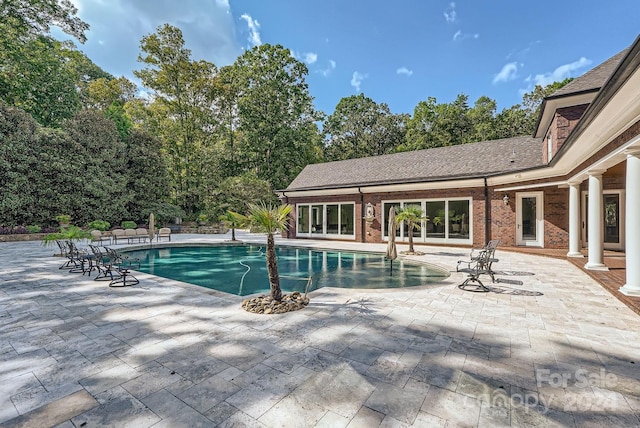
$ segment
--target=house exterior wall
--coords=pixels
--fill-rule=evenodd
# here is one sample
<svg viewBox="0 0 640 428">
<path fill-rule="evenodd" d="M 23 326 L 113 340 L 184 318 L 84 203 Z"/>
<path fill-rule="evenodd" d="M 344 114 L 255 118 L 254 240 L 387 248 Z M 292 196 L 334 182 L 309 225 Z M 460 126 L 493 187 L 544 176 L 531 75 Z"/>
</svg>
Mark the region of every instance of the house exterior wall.
<svg viewBox="0 0 640 428">
<path fill-rule="evenodd" d="M 403 192 L 364 193 L 360 202 L 361 195 L 357 194 L 334 196 L 320 196 L 301 198 L 289 198 L 288 203 L 294 206 L 290 218 L 290 228 L 288 234 L 283 231 L 282 237 L 296 238 L 296 204 L 344 202 L 354 202 L 356 211 L 355 232 L 355 242 L 383 243 L 383 227 L 382 222 L 383 202 L 388 201 L 405 201 L 429 199 L 472 198 L 472 247 L 482 247 L 485 243 L 485 199 L 483 187 L 470 188 L 431 190 Z M 544 191 L 544 247 L 549 248 L 568 248 L 568 189 L 559 189 L 555 187 L 541 187 L 530 191 Z M 488 187 L 489 205 L 489 225 L 487 239 L 499 239 L 502 246 L 516 246 L 516 192 L 496 192 L 494 188 Z M 375 221 L 368 223 L 362 220 L 363 205 L 373 204 Z M 503 199 L 505 195 L 509 196 L 509 204 L 505 205 Z M 416 239 L 414 243 L 418 245 L 425 242 Z M 464 245 L 453 242 L 445 245 Z M 319 236 L 308 239 L 324 239 Z M 428 241 L 427 245 L 438 245 Z M 300 240 L 308 237 L 299 237 Z"/>
<path fill-rule="evenodd" d="M 548 138 L 551 137 L 552 153 L 553 158 L 577 124 L 589 105 L 590 104 L 583 104 L 581 105 L 568 107 L 557 109 L 548 131 L 543 141 L 543 160 L 545 163 L 549 163 L 548 148 Z"/>
</svg>

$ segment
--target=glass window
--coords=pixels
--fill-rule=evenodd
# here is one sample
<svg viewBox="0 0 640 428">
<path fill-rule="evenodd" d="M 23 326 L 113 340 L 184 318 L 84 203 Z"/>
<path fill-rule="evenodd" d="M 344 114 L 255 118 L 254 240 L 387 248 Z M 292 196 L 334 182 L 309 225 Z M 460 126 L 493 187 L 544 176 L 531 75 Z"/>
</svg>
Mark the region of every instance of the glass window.
<svg viewBox="0 0 640 428">
<path fill-rule="evenodd" d="M 389 211 L 392 206 L 395 207 L 396 212 L 396 214 L 400 206 L 400 203 L 384 203 L 384 208 L 383 206 L 385 216 L 384 219 L 384 236 L 389 236 L 389 226 L 388 228 Z M 396 227 L 396 237 L 400 237 L 400 229 Z"/>
<path fill-rule="evenodd" d="M 326 233 L 329 234 L 339 234 L 339 207 L 336 203 L 336 205 L 326 205 L 326 223 L 327 221 L 326 228 L 327 226 Z"/>
<path fill-rule="evenodd" d="M 445 216 L 445 201 L 428 201 L 426 204 L 426 216 L 430 218 L 426 225 L 426 234 L 427 238 L 445 238 L 445 228 L 444 228 L 446 219 Z"/>
<path fill-rule="evenodd" d="M 298 233 L 309 233 L 310 224 L 309 209 L 309 205 L 298 205 L 298 216 L 297 229 Z"/>
<path fill-rule="evenodd" d="M 340 208 L 341 209 L 340 214 L 341 234 L 350 235 L 354 235 L 354 216 L 355 204 L 342 204 Z"/>
<path fill-rule="evenodd" d="M 421 214 L 419 215 L 423 218 L 424 214 L 422 211 L 422 207 L 420 202 L 404 202 L 403 207 L 413 206 L 420 210 Z M 413 227 L 413 238 L 421 238 L 422 234 L 421 230 L 422 224 L 420 223 Z M 403 236 L 408 238 L 409 234 L 409 227 L 407 222 L 403 222 Z"/>
<path fill-rule="evenodd" d="M 457 201 L 449 201 L 449 237 L 456 239 L 469 239 L 469 200 L 459 200 Z"/>
<path fill-rule="evenodd" d="M 323 211 L 324 205 L 312 205 L 311 212 L 312 221 L 311 228 L 311 234 L 324 234 L 323 225 Z"/>
</svg>

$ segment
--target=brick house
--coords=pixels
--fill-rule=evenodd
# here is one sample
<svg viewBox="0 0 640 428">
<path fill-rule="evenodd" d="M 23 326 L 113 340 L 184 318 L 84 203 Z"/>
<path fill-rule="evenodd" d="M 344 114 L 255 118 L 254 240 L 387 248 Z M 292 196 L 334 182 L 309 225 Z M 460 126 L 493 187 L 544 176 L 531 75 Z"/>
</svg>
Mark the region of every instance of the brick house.
<svg viewBox="0 0 640 428">
<path fill-rule="evenodd" d="M 349 160 L 308 165 L 286 189 L 277 191 L 281 200 L 294 206 L 290 221 L 289 238 L 307 238 L 379 243 L 388 240 L 387 215 L 391 206 L 419 205 L 429 219 L 420 230 L 414 230 L 414 243 L 481 246 L 491 239 L 500 239 L 503 246 L 530 246 L 567 249 L 568 257 L 582 257 L 581 248 L 588 248 L 587 269 L 605 270 L 603 249 L 627 251 L 627 283 L 620 291 L 630 295 L 640 295 L 640 196 L 640 36 L 631 46 L 544 99 L 534 135 Z M 405 226 L 395 231 L 398 242 L 406 241 L 409 231 Z"/>
</svg>

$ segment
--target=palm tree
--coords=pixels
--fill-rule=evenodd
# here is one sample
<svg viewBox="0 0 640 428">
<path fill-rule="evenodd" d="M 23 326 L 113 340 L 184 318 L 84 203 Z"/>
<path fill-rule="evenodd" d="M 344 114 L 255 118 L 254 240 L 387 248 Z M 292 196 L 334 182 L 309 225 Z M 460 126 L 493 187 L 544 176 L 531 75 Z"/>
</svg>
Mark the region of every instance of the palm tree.
<svg viewBox="0 0 640 428">
<path fill-rule="evenodd" d="M 236 212 L 231 211 L 227 211 L 227 212 L 219 217 L 222 222 L 228 227 L 232 229 L 232 241 L 236 241 L 235 234 L 235 229 L 241 227 L 247 223 L 247 217 L 243 215 Z"/>
<path fill-rule="evenodd" d="M 413 231 L 415 227 L 420 231 L 422 221 L 428 221 L 429 217 L 424 215 L 423 211 L 419 205 L 406 205 L 398 209 L 398 210 L 395 220 L 397 225 L 404 221 L 407 223 L 409 237 L 409 253 L 414 253 L 413 240 Z"/>
<path fill-rule="evenodd" d="M 266 205 L 264 203 L 259 205 L 253 204 L 249 204 L 249 211 L 248 218 L 250 223 L 255 230 L 267 233 L 267 245 L 266 260 L 270 286 L 270 292 L 271 298 L 277 301 L 282 301 L 282 293 L 280 285 L 274 239 L 273 233 L 277 230 L 287 229 L 289 225 L 288 219 L 289 215 L 292 210 L 292 206 L 287 204 L 278 206 Z"/>
</svg>

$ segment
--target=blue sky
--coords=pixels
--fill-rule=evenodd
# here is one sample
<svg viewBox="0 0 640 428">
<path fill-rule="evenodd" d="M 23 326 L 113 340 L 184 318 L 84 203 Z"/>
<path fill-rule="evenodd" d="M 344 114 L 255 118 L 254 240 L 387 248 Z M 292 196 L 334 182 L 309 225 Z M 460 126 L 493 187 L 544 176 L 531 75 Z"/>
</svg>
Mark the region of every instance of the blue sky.
<svg viewBox="0 0 640 428">
<path fill-rule="evenodd" d="M 142 67 L 137 61 L 140 39 L 167 22 L 180 28 L 194 59 L 206 59 L 220 67 L 232 63 L 243 51 L 261 43 L 282 44 L 309 67 L 308 84 L 317 108 L 330 115 L 342 97 L 363 93 L 378 103 L 386 102 L 394 113 L 412 113 L 418 102 L 434 96 L 438 102 L 452 102 L 460 92 L 467 94 L 471 105 L 483 94 L 497 101 L 499 111 L 521 101 L 523 93 L 531 90 L 534 86 L 581 75 L 631 44 L 639 34 L 640 0 L 622 0 L 604 2 L 597 0 L 540 0 L 532 2 L 513 0 L 399 0 L 395 2 L 372 0 L 73 0 L 81 18 L 90 24 L 87 44 L 79 46 L 95 63 L 115 76 L 125 76 L 135 81 L 132 71 Z"/>
</svg>

